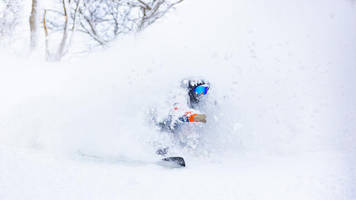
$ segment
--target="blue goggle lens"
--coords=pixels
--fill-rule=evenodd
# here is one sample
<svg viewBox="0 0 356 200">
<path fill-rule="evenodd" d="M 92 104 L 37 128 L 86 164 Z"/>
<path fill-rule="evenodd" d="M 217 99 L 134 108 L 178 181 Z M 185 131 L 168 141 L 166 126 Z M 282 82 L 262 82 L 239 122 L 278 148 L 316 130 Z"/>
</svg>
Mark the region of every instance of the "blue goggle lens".
<svg viewBox="0 0 356 200">
<path fill-rule="evenodd" d="M 208 91 L 209 87 L 207 86 L 197 86 L 194 90 L 197 95 L 203 94 L 206 95 Z"/>
</svg>

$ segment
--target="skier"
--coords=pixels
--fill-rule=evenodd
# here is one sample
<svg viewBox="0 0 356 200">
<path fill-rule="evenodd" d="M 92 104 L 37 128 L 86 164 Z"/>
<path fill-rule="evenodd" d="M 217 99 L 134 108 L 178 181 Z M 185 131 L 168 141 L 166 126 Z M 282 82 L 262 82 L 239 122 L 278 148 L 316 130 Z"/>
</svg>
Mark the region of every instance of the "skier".
<svg viewBox="0 0 356 200">
<path fill-rule="evenodd" d="M 169 113 L 167 118 L 161 122 L 157 123 L 158 127 L 160 127 L 161 131 L 176 134 L 174 135 L 180 134 L 182 126 L 187 123 L 206 123 L 206 115 L 201 113 L 198 109 L 201 109 L 201 105 L 204 98 L 206 96 L 210 86 L 209 82 L 200 79 L 198 80 L 182 80 L 181 88 L 174 97 L 174 103 L 173 108 Z M 157 149 L 156 153 L 159 155 L 166 155 L 168 152 L 168 147 Z"/>
</svg>

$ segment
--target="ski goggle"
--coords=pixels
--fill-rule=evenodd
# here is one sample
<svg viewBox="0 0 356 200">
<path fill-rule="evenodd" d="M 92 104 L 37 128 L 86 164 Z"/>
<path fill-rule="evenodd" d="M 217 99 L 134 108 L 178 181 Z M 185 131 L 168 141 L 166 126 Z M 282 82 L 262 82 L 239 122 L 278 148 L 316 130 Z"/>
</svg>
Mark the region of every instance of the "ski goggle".
<svg viewBox="0 0 356 200">
<path fill-rule="evenodd" d="M 197 95 L 201 95 L 202 94 L 206 95 L 209 89 L 209 86 L 207 85 L 199 85 L 201 86 L 197 86 L 194 90 L 194 91 Z"/>
</svg>

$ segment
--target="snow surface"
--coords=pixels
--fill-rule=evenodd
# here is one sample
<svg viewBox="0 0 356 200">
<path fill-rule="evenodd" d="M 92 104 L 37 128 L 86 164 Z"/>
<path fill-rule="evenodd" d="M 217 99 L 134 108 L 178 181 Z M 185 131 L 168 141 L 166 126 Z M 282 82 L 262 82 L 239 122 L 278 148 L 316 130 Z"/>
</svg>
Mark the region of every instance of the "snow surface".
<svg viewBox="0 0 356 200">
<path fill-rule="evenodd" d="M 356 199 L 355 149 L 356 145 L 356 90 L 354 78 L 356 74 L 356 11 L 355 2 L 346 0 L 278 1 L 244 0 L 240 1 L 222 0 L 218 2 L 196 0 L 185 2 L 167 16 L 142 33 L 122 38 L 109 50 L 78 58 L 70 58 L 60 63 L 47 63 L 34 56 L 30 60 L 1 53 L 0 82 L 0 199 L 222 199 Z M 155 142 L 166 139 L 149 122 L 148 115 L 150 108 L 166 108 L 170 106 L 167 99 L 179 85 L 181 79 L 190 76 L 200 76 L 210 80 L 212 86 L 208 96 L 208 122 L 201 132 L 200 145 L 194 150 L 181 150 L 178 154 L 186 157 L 187 167 L 183 169 L 172 169 L 156 164 Z"/>
</svg>

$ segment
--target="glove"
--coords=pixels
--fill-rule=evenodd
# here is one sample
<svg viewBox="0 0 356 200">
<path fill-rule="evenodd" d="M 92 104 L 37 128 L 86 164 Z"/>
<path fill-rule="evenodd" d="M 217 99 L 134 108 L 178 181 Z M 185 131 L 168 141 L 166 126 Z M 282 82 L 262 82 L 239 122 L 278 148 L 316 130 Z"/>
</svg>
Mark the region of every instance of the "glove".
<svg viewBox="0 0 356 200">
<path fill-rule="evenodd" d="M 185 121 L 190 122 L 201 122 L 206 123 L 206 115 L 204 114 L 200 114 L 188 112 L 185 115 L 187 120 Z"/>
<path fill-rule="evenodd" d="M 201 122 L 206 123 L 206 115 L 204 114 L 198 114 L 194 116 L 194 122 Z"/>
</svg>

